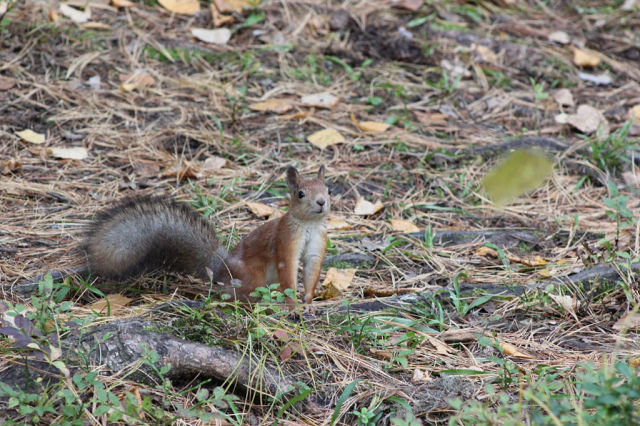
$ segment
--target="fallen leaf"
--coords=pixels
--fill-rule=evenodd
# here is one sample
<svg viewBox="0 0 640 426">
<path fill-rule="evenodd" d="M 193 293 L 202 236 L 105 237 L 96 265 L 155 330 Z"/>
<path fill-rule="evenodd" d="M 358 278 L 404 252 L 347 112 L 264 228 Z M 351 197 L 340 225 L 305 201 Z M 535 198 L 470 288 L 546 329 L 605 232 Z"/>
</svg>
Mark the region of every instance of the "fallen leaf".
<svg viewBox="0 0 640 426">
<path fill-rule="evenodd" d="M 313 145 L 322 149 L 335 144 L 341 143 L 345 141 L 344 137 L 336 130 L 332 128 L 329 128 L 316 132 L 306 138 Z"/>
<path fill-rule="evenodd" d="M 510 262 L 523 264 L 527 266 L 536 267 L 543 266 L 547 264 L 548 262 L 540 256 L 535 256 L 533 260 L 505 253 L 505 256 Z M 475 254 L 480 257 L 491 257 L 498 258 L 499 256 L 498 252 L 491 248 L 486 246 L 482 246 L 476 250 Z"/>
<path fill-rule="evenodd" d="M 118 9 L 126 7 L 135 7 L 135 3 L 132 2 L 128 0 L 111 0 L 111 4 Z"/>
<path fill-rule="evenodd" d="M 573 50 L 574 55 L 573 58 L 573 62 L 577 65 L 583 67 L 594 67 L 598 66 L 601 60 L 600 56 L 589 50 L 582 49 L 574 47 Z"/>
<path fill-rule="evenodd" d="M 14 87 L 16 83 L 15 79 L 8 78 L 6 77 L 0 76 L 0 91 L 6 91 Z"/>
<path fill-rule="evenodd" d="M 640 104 L 639 104 L 637 105 L 636 105 L 629 110 L 629 115 L 632 120 L 637 124 L 638 123 L 640 123 Z"/>
<path fill-rule="evenodd" d="M 342 292 L 348 288 L 353 280 L 357 269 L 345 269 L 329 268 L 325 276 L 323 283 L 323 285 L 331 284 L 338 290 Z"/>
<path fill-rule="evenodd" d="M 503 351 L 506 355 L 519 357 L 528 359 L 532 359 L 532 356 L 529 355 L 521 352 L 517 347 L 509 343 L 503 342 L 499 342 L 499 344 Z"/>
<path fill-rule="evenodd" d="M 585 81 L 591 82 L 591 83 L 604 86 L 612 84 L 612 78 L 607 72 L 597 75 L 581 72 L 579 72 L 578 75 L 579 78 Z"/>
<path fill-rule="evenodd" d="M 55 23 L 57 22 L 59 17 L 57 11 L 54 9 L 49 9 L 48 16 L 50 21 Z"/>
<path fill-rule="evenodd" d="M 553 164 L 543 152 L 531 150 L 519 150 L 513 152 L 500 164 L 492 169 L 484 178 L 482 182 L 483 187 L 491 199 L 499 206 L 503 205 L 521 195 L 542 185 L 552 173 L 553 169 Z"/>
<path fill-rule="evenodd" d="M 408 10 L 414 12 L 420 9 L 424 3 L 424 0 L 392 0 L 392 7 Z"/>
<path fill-rule="evenodd" d="M 213 0 L 213 3 L 218 10 L 223 13 L 242 13 L 244 7 L 250 8 L 254 4 L 252 0 Z"/>
<path fill-rule="evenodd" d="M 35 132 L 30 129 L 26 129 L 15 134 L 23 140 L 23 141 L 35 144 L 41 144 L 45 142 L 45 135 Z"/>
<path fill-rule="evenodd" d="M 499 253 L 495 250 L 489 247 L 485 246 L 481 246 L 476 250 L 475 255 L 481 257 L 488 257 L 488 256 L 497 258 Z"/>
<path fill-rule="evenodd" d="M 273 214 L 275 210 L 274 208 L 263 203 L 257 202 L 246 202 L 246 204 L 249 208 L 253 214 L 259 217 L 269 217 Z"/>
<path fill-rule="evenodd" d="M 280 361 L 285 361 L 289 359 L 295 353 L 299 352 L 302 348 L 301 344 L 298 342 L 289 342 L 283 346 L 280 352 Z"/>
<path fill-rule="evenodd" d="M 65 159 L 71 159 L 80 160 L 88 158 L 88 152 L 86 148 L 82 147 L 74 147 L 72 148 L 48 148 L 47 151 L 48 154 L 56 158 Z"/>
<path fill-rule="evenodd" d="M 223 45 L 227 44 L 231 37 L 231 31 L 227 28 L 208 29 L 198 28 L 193 28 L 191 31 L 192 35 L 198 39 L 204 42 L 219 45 Z"/>
<path fill-rule="evenodd" d="M 415 112 L 416 117 L 420 123 L 426 126 L 446 126 L 447 124 L 448 116 L 444 114 L 440 113 L 434 113 L 424 112 L 426 113 L 419 112 Z"/>
<path fill-rule="evenodd" d="M 471 50 L 477 54 L 478 60 L 477 62 L 482 62 L 492 64 L 498 64 L 498 58 L 496 54 L 490 48 L 486 46 L 473 43 L 471 46 Z"/>
<path fill-rule="evenodd" d="M 176 178 L 181 181 L 185 179 L 194 179 L 199 177 L 198 169 L 191 163 L 187 161 L 183 162 L 171 167 L 162 172 L 161 177 L 167 177 Z"/>
<path fill-rule="evenodd" d="M 568 117 L 569 115 L 565 113 L 560 113 L 555 116 L 554 119 L 557 124 L 567 124 L 568 122 Z"/>
<path fill-rule="evenodd" d="M 638 357 L 632 358 L 629 362 L 629 366 L 633 367 L 634 368 L 640 367 L 640 356 L 636 356 Z"/>
<path fill-rule="evenodd" d="M 427 370 L 423 370 L 419 368 L 416 368 L 412 376 L 412 382 L 416 383 L 421 382 L 425 382 L 431 380 L 430 374 L 429 374 Z"/>
<path fill-rule="evenodd" d="M 301 98 L 301 103 L 306 106 L 310 106 L 329 109 L 333 108 L 338 102 L 339 98 L 335 96 L 328 93 L 319 93 L 303 96 Z"/>
<path fill-rule="evenodd" d="M 14 159 L 9 159 L 8 161 L 4 163 L 1 173 L 4 175 L 15 173 L 21 170 L 22 164 L 22 162 L 18 160 Z"/>
<path fill-rule="evenodd" d="M 325 276 L 322 286 L 322 290 L 320 296 L 323 300 L 339 297 L 349 286 L 353 280 L 357 269 L 345 269 L 329 268 Z"/>
<path fill-rule="evenodd" d="M 224 158 L 216 156 L 211 156 L 204 161 L 202 169 L 204 171 L 213 171 L 218 170 L 222 168 L 226 165 L 227 160 Z"/>
<path fill-rule="evenodd" d="M 568 44 L 570 41 L 570 37 L 566 32 L 562 31 L 554 31 L 548 35 L 548 40 L 551 41 L 561 44 Z"/>
<path fill-rule="evenodd" d="M 626 330 L 628 331 L 633 330 L 640 330 L 640 312 L 628 312 L 618 319 L 612 328 L 619 331 Z"/>
<path fill-rule="evenodd" d="M 342 218 L 330 217 L 327 221 L 327 225 L 328 229 L 333 230 L 347 230 L 352 228 L 352 226 L 343 219 Z"/>
<path fill-rule="evenodd" d="M 235 20 L 234 16 L 222 15 L 214 3 L 210 3 L 209 7 L 210 7 L 211 16 L 213 23 L 213 27 L 220 27 L 224 25 L 233 23 Z"/>
<path fill-rule="evenodd" d="M 574 127 L 583 133 L 589 135 L 601 129 L 602 135 L 604 137 L 608 136 L 609 132 L 609 125 L 606 119 L 600 111 L 590 105 L 584 104 L 579 106 L 575 114 L 571 114 L 567 116 L 567 123 Z"/>
<path fill-rule="evenodd" d="M 275 337 L 279 340 L 283 340 L 283 341 L 289 338 L 289 334 L 287 331 L 280 329 L 276 329 L 275 331 L 274 329 L 273 336 Z"/>
<path fill-rule="evenodd" d="M 273 112 L 277 114 L 283 114 L 291 110 L 293 106 L 289 100 L 285 99 L 272 98 L 265 101 L 254 103 L 249 105 L 249 108 L 256 111 L 264 111 Z"/>
<path fill-rule="evenodd" d="M 142 72 L 136 72 L 132 74 L 122 74 L 119 78 L 121 82 L 120 89 L 125 92 L 130 92 L 137 89 L 146 87 L 154 85 L 156 82 L 154 78 L 150 75 L 146 73 Z"/>
<path fill-rule="evenodd" d="M 574 296 L 564 295 L 556 295 L 548 293 L 548 296 L 564 309 L 565 311 L 569 313 L 576 318 L 576 310 L 580 308 L 580 303 Z"/>
<path fill-rule="evenodd" d="M 351 120 L 353 124 L 363 132 L 372 133 L 380 133 L 386 131 L 390 126 L 389 124 L 381 122 L 367 121 L 360 122 L 356 120 L 354 114 L 351 114 Z"/>
<path fill-rule="evenodd" d="M 129 304 L 133 300 L 129 298 L 120 294 L 110 294 L 103 298 L 98 300 L 86 306 L 86 308 L 96 312 L 100 314 L 106 314 L 109 307 L 110 309 L 110 313 L 113 317 L 115 312 L 120 311 Z"/>
<path fill-rule="evenodd" d="M 83 11 L 70 6 L 64 3 L 60 3 L 60 12 L 65 16 L 69 18 L 74 22 L 78 24 L 81 24 L 86 22 L 90 19 L 91 15 L 90 8 L 88 7 Z"/>
<path fill-rule="evenodd" d="M 80 26 L 82 29 L 91 30 L 107 30 L 111 29 L 111 26 L 107 24 L 98 22 L 89 22 L 85 23 Z"/>
<path fill-rule="evenodd" d="M 408 233 L 418 232 L 421 230 L 417 226 L 410 221 L 402 219 L 390 219 L 391 226 L 393 231 L 405 232 Z"/>
<path fill-rule="evenodd" d="M 629 11 L 633 10 L 636 6 L 637 0 L 625 0 L 625 2 L 621 5 L 620 9 L 623 11 Z"/>
<path fill-rule="evenodd" d="M 384 208 L 384 204 L 378 200 L 374 204 L 368 201 L 361 197 L 357 201 L 354 210 L 354 214 L 362 216 L 367 215 L 372 215 Z"/>
<path fill-rule="evenodd" d="M 564 106 L 574 106 L 574 100 L 571 91 L 565 88 L 557 90 L 552 94 L 554 99 L 559 105 Z"/>
<path fill-rule="evenodd" d="M 171 12 L 180 14 L 193 15 L 197 13 L 200 9 L 200 5 L 198 0 L 158 0 L 158 3 Z"/>
<path fill-rule="evenodd" d="M 625 184 L 640 187 L 640 172 L 638 171 L 626 171 L 622 173 L 622 177 Z"/>
</svg>

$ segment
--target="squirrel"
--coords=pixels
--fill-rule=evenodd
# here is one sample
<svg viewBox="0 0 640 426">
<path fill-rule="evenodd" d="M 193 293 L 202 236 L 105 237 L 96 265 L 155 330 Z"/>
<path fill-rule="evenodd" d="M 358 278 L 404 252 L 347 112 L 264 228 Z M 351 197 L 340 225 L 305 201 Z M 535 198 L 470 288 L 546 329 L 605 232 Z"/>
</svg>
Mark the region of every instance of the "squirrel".
<svg viewBox="0 0 640 426">
<path fill-rule="evenodd" d="M 222 247 L 212 226 L 195 210 L 186 205 L 157 198 L 132 199 L 98 214 L 89 228 L 83 247 L 86 254 L 90 272 L 108 278 L 120 280 L 154 269 L 172 270 L 191 274 L 224 284 L 224 290 L 234 295 L 236 299 L 246 302 L 256 302 L 250 294 L 258 288 L 279 282 L 281 291 L 291 288 L 295 292 L 299 262 L 303 262 L 304 303 L 312 303 L 327 248 L 327 230 L 326 221 L 330 207 L 329 192 L 324 180 L 325 168 L 321 166 L 315 178 L 303 179 L 295 167 L 290 166 L 286 171 L 290 200 L 289 209 L 283 216 L 266 222 L 244 237 L 230 254 Z M 295 304 L 295 300 L 288 297 L 285 304 L 291 309 Z"/>
</svg>

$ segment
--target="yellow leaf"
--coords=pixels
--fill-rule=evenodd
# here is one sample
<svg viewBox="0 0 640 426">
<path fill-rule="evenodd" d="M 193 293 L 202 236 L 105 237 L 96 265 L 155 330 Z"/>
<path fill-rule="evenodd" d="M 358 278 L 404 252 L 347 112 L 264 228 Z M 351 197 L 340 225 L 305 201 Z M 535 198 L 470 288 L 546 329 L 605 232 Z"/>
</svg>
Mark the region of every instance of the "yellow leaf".
<svg viewBox="0 0 640 426">
<path fill-rule="evenodd" d="M 517 347 L 509 343 L 503 342 L 499 342 L 500 346 L 505 354 L 511 356 L 515 356 L 529 359 L 533 359 L 530 355 L 522 353 Z"/>
<path fill-rule="evenodd" d="M 249 208 L 253 214 L 259 217 L 270 217 L 274 212 L 274 208 L 263 203 L 257 202 L 246 202 L 246 204 Z"/>
<path fill-rule="evenodd" d="M 119 9 L 125 7 L 135 7 L 135 4 L 132 2 L 128 0 L 111 0 L 111 4 L 115 7 Z"/>
<path fill-rule="evenodd" d="M 491 248 L 485 246 L 481 246 L 483 247 L 480 247 L 476 250 L 475 255 L 481 257 L 498 257 L 498 255 L 497 251 Z"/>
<path fill-rule="evenodd" d="M 111 29 L 111 26 L 107 24 L 98 22 L 89 22 L 85 23 L 80 26 L 82 29 L 91 30 L 107 30 Z"/>
<path fill-rule="evenodd" d="M 418 232 L 421 230 L 417 226 L 410 221 L 402 219 L 390 219 L 391 226 L 393 231 L 405 232 L 408 233 Z"/>
<path fill-rule="evenodd" d="M 389 124 L 381 122 L 367 121 L 358 122 L 353 114 L 351 116 L 351 120 L 355 126 L 359 128 L 361 131 L 371 133 L 380 133 L 386 131 L 390 126 Z"/>
<path fill-rule="evenodd" d="M 498 206 L 503 205 L 515 198 L 525 193 L 542 185 L 551 174 L 554 166 L 543 152 L 528 150 L 530 151 L 521 150 L 511 153 L 506 160 L 492 170 L 482 181 L 482 185 L 489 196 Z"/>
<path fill-rule="evenodd" d="M 640 356 L 636 356 L 638 357 L 632 358 L 629 362 L 629 364 L 630 366 L 635 368 L 640 367 Z"/>
<path fill-rule="evenodd" d="M 583 67 L 595 67 L 599 65 L 600 61 L 600 56 L 591 51 L 577 48 L 573 48 L 573 54 L 574 52 L 573 60 L 576 65 Z"/>
<path fill-rule="evenodd" d="M 254 103 L 248 106 L 251 109 L 257 111 L 264 111 L 273 112 L 277 114 L 284 114 L 292 109 L 292 105 L 287 99 L 283 99 L 272 98 L 265 101 Z"/>
<path fill-rule="evenodd" d="M 121 82 L 120 89 L 126 92 L 130 92 L 137 89 L 146 87 L 151 86 L 155 84 L 155 79 L 150 75 L 143 72 L 136 72 L 132 74 L 124 74 L 119 77 Z"/>
<path fill-rule="evenodd" d="M 640 104 L 638 104 L 631 108 L 629 112 L 631 118 L 634 120 L 635 124 L 640 124 Z"/>
<path fill-rule="evenodd" d="M 342 218 L 330 217 L 327 221 L 327 225 L 328 229 L 335 230 L 347 230 L 352 228 L 353 227 L 349 224 L 343 219 Z"/>
<path fill-rule="evenodd" d="M 361 197 L 357 201 L 354 210 L 354 214 L 362 216 L 367 215 L 372 215 L 384 208 L 384 204 L 378 200 L 374 204 L 368 201 Z"/>
<path fill-rule="evenodd" d="M 45 142 L 45 135 L 35 132 L 30 129 L 26 129 L 15 134 L 26 142 L 37 144 L 41 144 Z"/>
<path fill-rule="evenodd" d="M 322 286 L 321 297 L 324 299 L 338 298 L 351 283 L 356 273 L 356 269 L 343 269 L 329 268 L 325 276 Z"/>
<path fill-rule="evenodd" d="M 84 159 L 88 157 L 88 152 L 86 148 L 82 147 L 75 147 L 71 148 L 51 148 L 47 149 L 47 153 L 52 156 L 57 158 L 64 159 L 71 159 L 80 160 Z"/>
<path fill-rule="evenodd" d="M 339 132 L 332 128 L 328 128 L 314 133 L 307 138 L 309 142 L 313 145 L 322 149 L 332 145 L 344 142 L 345 140 L 344 138 Z"/>
<path fill-rule="evenodd" d="M 329 109 L 334 107 L 338 103 L 339 98 L 335 96 L 328 93 L 319 93 L 303 96 L 301 98 L 301 103 L 306 106 L 312 106 L 321 108 L 325 108 Z"/>
<path fill-rule="evenodd" d="M 180 14 L 193 15 L 197 13 L 200 9 L 200 5 L 198 0 L 158 0 L 158 3 L 168 10 L 172 12 Z"/>
<path fill-rule="evenodd" d="M 85 307 L 91 310 L 95 311 L 101 314 L 106 314 L 109 307 L 112 316 L 115 312 L 121 311 L 133 300 L 129 298 L 120 294 L 110 294 L 105 297 L 107 298 L 100 299 Z"/>
<path fill-rule="evenodd" d="M 225 13 L 231 12 L 236 13 L 242 13 L 244 7 L 250 8 L 253 4 L 253 0 L 214 0 L 215 6 L 220 12 Z"/>
</svg>

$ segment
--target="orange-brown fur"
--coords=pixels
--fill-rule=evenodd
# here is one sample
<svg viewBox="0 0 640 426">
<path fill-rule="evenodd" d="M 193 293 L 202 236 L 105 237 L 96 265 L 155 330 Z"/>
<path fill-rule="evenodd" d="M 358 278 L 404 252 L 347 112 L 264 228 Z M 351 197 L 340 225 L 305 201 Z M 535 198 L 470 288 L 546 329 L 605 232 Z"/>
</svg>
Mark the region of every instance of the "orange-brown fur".
<svg viewBox="0 0 640 426">
<path fill-rule="evenodd" d="M 224 283 L 228 291 L 241 301 L 255 301 L 251 295 L 256 288 L 279 282 L 281 291 L 296 288 L 298 265 L 303 262 L 304 302 L 311 303 L 318 280 L 327 245 L 326 217 L 330 208 L 328 189 L 324 182 L 324 167 L 320 167 L 317 178 L 303 179 L 294 167 L 287 169 L 287 181 L 291 196 L 289 211 L 282 217 L 269 221 L 248 234 L 230 254 L 222 248 L 211 225 L 192 209 L 184 205 L 160 199 L 132 199 L 99 214 L 89 229 L 84 246 L 91 272 L 119 280 L 151 269 L 173 269 Z M 291 306 L 296 302 L 288 297 L 287 304 Z"/>
<path fill-rule="evenodd" d="M 268 222 L 248 234 L 231 253 L 226 262 L 232 277 L 240 280 L 242 284 L 236 291 L 236 297 L 242 300 L 251 300 L 250 293 L 256 289 L 276 282 L 280 283 L 280 292 L 290 288 L 295 291 L 299 264 L 304 262 L 303 281 L 305 290 L 304 303 L 311 303 L 319 280 L 322 263 L 325 256 L 327 241 L 326 219 L 330 206 L 328 190 L 324 182 L 324 167 L 321 167 L 316 179 L 302 179 L 294 168 L 288 168 L 287 179 L 291 197 L 289 211 L 281 217 Z M 295 300 L 287 299 L 287 305 L 292 306 Z M 304 191 L 304 196 L 299 198 L 300 191 Z"/>
</svg>

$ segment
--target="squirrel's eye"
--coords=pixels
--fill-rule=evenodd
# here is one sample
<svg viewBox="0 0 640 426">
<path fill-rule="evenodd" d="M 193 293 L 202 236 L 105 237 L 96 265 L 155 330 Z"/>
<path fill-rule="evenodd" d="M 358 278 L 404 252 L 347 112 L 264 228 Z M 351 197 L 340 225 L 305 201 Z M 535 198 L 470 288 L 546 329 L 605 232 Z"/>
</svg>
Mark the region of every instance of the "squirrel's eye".
<svg viewBox="0 0 640 426">
<path fill-rule="evenodd" d="M 299 191 L 298 193 L 298 197 L 300 198 L 304 198 L 305 194 L 304 191 Z"/>
</svg>

